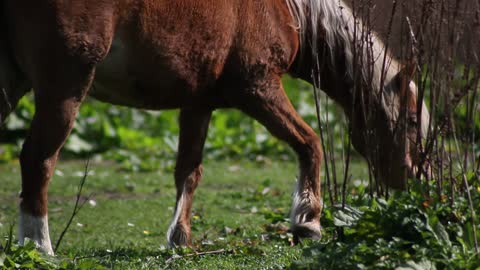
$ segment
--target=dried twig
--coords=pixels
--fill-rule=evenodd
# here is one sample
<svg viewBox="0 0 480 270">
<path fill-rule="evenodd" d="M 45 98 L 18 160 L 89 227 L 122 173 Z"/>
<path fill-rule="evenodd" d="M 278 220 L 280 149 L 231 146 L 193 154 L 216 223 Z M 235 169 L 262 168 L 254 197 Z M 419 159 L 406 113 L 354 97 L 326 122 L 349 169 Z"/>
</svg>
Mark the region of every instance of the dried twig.
<svg viewBox="0 0 480 270">
<path fill-rule="evenodd" d="M 324 162 L 326 173 L 325 173 L 327 180 L 327 187 L 330 195 L 330 199 L 332 206 L 334 203 L 334 194 L 331 185 L 329 168 L 328 163 L 328 154 L 325 147 L 325 140 L 324 131 L 322 125 L 320 109 L 320 96 L 319 92 L 320 86 L 320 77 L 315 75 L 321 73 L 317 72 L 312 72 L 312 79 L 314 83 L 313 88 L 314 97 L 315 103 L 316 114 L 322 147 L 324 150 L 323 152 L 325 163 Z M 320 71 L 320 64 L 318 61 L 318 57 L 315 57 L 316 61 L 316 71 Z"/>
<path fill-rule="evenodd" d="M 203 252 L 199 252 L 191 253 L 183 255 L 174 255 L 167 259 L 165 263 L 168 264 L 169 264 L 175 260 L 176 259 L 191 257 L 200 256 L 213 255 L 229 253 L 231 252 L 225 249 L 221 249 L 219 250 Z"/>
<path fill-rule="evenodd" d="M 87 202 L 88 202 L 92 195 L 90 195 L 81 202 L 80 201 L 82 193 L 82 191 L 87 179 L 89 171 L 90 160 L 88 159 L 86 162 L 84 170 L 84 174 L 81 180 L 79 185 L 74 208 L 72 213 L 66 226 L 60 235 L 60 236 L 56 243 L 55 247 L 55 251 L 56 253 L 58 249 L 64 236 L 68 230 L 74 218 L 80 211 L 86 203 Z"/>
</svg>

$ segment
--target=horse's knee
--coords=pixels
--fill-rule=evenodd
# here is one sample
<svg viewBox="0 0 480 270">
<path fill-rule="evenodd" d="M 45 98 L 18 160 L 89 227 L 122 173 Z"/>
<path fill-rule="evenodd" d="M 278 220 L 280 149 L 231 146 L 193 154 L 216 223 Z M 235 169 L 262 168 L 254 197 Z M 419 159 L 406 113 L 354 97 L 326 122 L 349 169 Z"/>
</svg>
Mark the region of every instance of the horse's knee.
<svg viewBox="0 0 480 270">
<path fill-rule="evenodd" d="M 305 136 L 303 142 L 296 147 L 296 151 L 298 155 L 301 162 L 314 163 L 319 163 L 321 162 L 323 153 L 322 150 L 320 138 L 315 134 L 310 134 L 312 135 Z"/>
<path fill-rule="evenodd" d="M 23 146 L 19 156 L 20 165 L 23 167 L 28 168 L 32 173 L 39 174 L 44 178 L 49 179 L 52 175 L 52 157 L 47 157 L 44 152 L 39 149 L 34 149 L 35 145 L 27 139 Z"/>
<path fill-rule="evenodd" d="M 315 134 L 316 135 L 310 136 L 310 137 L 308 141 L 310 143 L 312 150 L 313 155 L 314 155 L 320 158 L 322 157 L 322 150 L 320 138 Z"/>
<path fill-rule="evenodd" d="M 177 166 L 175 170 L 175 180 L 177 188 L 182 192 L 185 190 L 188 192 L 193 192 L 196 188 L 201 180 L 203 171 L 203 167 L 200 163 L 199 165 L 186 167 L 182 166 Z"/>
</svg>

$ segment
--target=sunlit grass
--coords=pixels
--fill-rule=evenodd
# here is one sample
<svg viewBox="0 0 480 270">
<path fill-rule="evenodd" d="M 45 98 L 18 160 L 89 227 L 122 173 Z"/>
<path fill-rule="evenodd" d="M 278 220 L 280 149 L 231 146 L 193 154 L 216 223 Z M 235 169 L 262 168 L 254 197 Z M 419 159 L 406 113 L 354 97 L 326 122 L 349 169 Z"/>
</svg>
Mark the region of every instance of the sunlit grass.
<svg viewBox="0 0 480 270">
<path fill-rule="evenodd" d="M 293 162 L 272 161 L 263 159 L 262 161 L 207 161 L 204 166 L 204 177 L 196 193 L 193 214 L 192 227 L 195 251 L 200 252 L 224 249 L 220 254 L 176 258 L 171 250 L 166 248 L 166 232 L 172 215 L 175 202 L 175 190 L 172 171 L 163 170 L 141 173 L 126 172 L 114 163 L 91 163 L 89 176 L 82 195 L 92 197 L 75 219 L 56 255 L 81 263 L 83 259 L 93 263 L 99 263 L 109 268 L 114 266 L 124 268 L 172 267 L 182 269 L 202 268 L 254 269 L 259 265 L 276 269 L 286 267 L 301 255 L 301 247 L 290 247 L 287 218 L 297 174 L 297 164 Z M 49 214 L 52 242 L 56 242 L 71 213 L 78 185 L 83 174 L 85 164 L 81 161 L 60 162 L 49 189 Z M 10 224 L 16 222 L 17 212 L 17 196 L 21 186 L 19 164 L 0 165 L 2 180 L 0 191 L 0 235 L 6 235 Z M 272 226 L 272 216 L 280 217 L 281 222 Z M 194 250 L 177 251 L 181 253 L 194 254 Z"/>
</svg>

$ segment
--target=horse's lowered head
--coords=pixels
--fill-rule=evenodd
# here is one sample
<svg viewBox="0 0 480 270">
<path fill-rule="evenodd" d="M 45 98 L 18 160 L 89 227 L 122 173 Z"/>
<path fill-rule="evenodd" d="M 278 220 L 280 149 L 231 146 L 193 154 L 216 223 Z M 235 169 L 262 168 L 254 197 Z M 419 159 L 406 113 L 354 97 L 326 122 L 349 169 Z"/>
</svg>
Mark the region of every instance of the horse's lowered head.
<svg viewBox="0 0 480 270">
<path fill-rule="evenodd" d="M 353 137 L 352 141 L 356 148 L 365 156 L 372 166 L 375 176 L 385 184 L 396 189 L 406 189 L 406 178 L 415 176 L 420 168 L 425 175 L 429 176 L 429 166 L 426 162 L 420 144 L 427 137 L 430 116 L 424 101 L 419 98 L 417 87 L 413 80 L 417 65 L 409 62 L 406 66 L 396 68 L 397 64 L 393 65 L 386 73 L 384 86 L 380 92 L 366 91 L 376 96 L 372 98 L 360 98 L 363 109 L 355 111 L 352 119 L 353 127 L 352 131 Z"/>
</svg>

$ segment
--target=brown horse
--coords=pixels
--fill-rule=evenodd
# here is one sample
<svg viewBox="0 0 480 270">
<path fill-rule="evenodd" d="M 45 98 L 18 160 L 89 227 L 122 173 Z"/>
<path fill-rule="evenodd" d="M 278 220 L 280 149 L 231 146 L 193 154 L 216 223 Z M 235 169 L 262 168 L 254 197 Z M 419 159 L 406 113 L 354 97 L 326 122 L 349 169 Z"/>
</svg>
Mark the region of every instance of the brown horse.
<svg viewBox="0 0 480 270">
<path fill-rule="evenodd" d="M 22 183 L 19 230 L 20 244 L 27 237 L 35 241 L 39 249 L 52 254 L 47 221 L 47 190 L 60 150 L 71 130 L 80 105 L 87 95 L 109 103 L 153 110 L 180 108 L 180 137 L 175 176 L 177 191 L 176 211 L 167 235 L 170 245 L 188 245 L 191 240 L 190 217 L 194 192 L 202 176 L 202 151 L 212 111 L 218 108 L 236 108 L 259 121 L 275 136 L 289 144 L 299 156 L 300 172 L 291 212 L 292 231 L 296 237 L 320 238 L 320 216 L 322 207 L 319 176 L 322 153 L 318 136 L 298 115 L 282 88 L 281 77 L 287 73 L 317 85 L 342 106 L 351 124 L 354 145 L 377 170 L 379 176 L 386 184 L 396 188 L 405 188 L 406 173 L 413 171 L 418 160 L 416 119 L 420 116 L 418 127 L 428 124 L 428 113 L 423 105 L 417 106 L 416 87 L 411 81 L 412 68 L 404 69 L 386 52 L 382 43 L 372 34 L 365 38 L 355 34 L 356 23 L 349 8 L 338 0 L 120 0 L 0 0 L 1 23 L 0 32 L 0 120 L 4 120 L 24 94 L 34 88 L 36 112 L 21 153 Z M 370 153 L 380 150 L 384 153 L 382 158 L 375 158 Z M 404 114 L 406 125 L 398 125 Z M 354 51 L 362 57 L 355 61 Z"/>
</svg>

